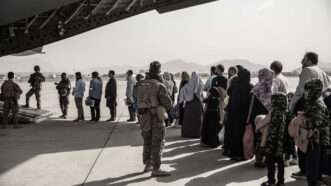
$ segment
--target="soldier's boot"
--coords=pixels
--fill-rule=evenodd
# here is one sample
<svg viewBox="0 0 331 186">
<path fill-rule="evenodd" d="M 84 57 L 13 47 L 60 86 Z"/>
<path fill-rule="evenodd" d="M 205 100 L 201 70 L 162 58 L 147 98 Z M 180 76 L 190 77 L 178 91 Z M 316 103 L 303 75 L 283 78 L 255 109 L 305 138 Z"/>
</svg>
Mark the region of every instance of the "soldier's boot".
<svg viewBox="0 0 331 186">
<path fill-rule="evenodd" d="M 159 169 L 157 170 L 153 170 L 151 176 L 154 177 L 167 177 L 171 175 L 171 174 L 165 171 Z"/>
<path fill-rule="evenodd" d="M 27 108 L 31 107 L 29 105 L 29 101 L 27 100 L 25 105 L 24 105 L 21 107 Z"/>
<path fill-rule="evenodd" d="M 41 106 L 39 102 L 37 104 L 37 109 L 40 110 L 41 110 Z"/>
<path fill-rule="evenodd" d="M 150 164 L 146 164 L 143 172 L 146 173 L 147 172 L 151 172 L 153 170 L 153 166 Z"/>
</svg>

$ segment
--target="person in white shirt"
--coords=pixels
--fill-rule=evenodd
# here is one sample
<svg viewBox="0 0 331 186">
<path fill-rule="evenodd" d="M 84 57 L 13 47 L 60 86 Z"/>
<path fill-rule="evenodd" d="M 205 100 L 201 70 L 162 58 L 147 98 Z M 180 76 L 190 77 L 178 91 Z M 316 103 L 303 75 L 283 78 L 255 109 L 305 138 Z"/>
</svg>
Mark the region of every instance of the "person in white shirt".
<svg viewBox="0 0 331 186">
<path fill-rule="evenodd" d="M 282 73 L 283 67 L 282 63 L 278 61 L 274 61 L 270 66 L 270 69 L 274 72 L 274 76 L 272 88 L 272 92 L 274 93 L 281 92 L 287 94 L 289 86 L 288 81 L 288 80 Z"/>
<path fill-rule="evenodd" d="M 301 63 L 302 63 L 302 71 L 299 78 L 299 83 L 296 89 L 294 96 L 290 105 L 292 107 L 290 107 L 293 112 L 294 109 L 296 104 L 303 95 L 304 93 L 304 86 L 307 81 L 314 79 L 318 79 L 322 81 L 323 87 L 323 93 L 326 89 L 330 88 L 331 82 L 330 78 L 328 76 L 323 70 L 318 67 L 318 56 L 316 53 L 312 52 L 307 52 L 304 57 Z"/>
</svg>

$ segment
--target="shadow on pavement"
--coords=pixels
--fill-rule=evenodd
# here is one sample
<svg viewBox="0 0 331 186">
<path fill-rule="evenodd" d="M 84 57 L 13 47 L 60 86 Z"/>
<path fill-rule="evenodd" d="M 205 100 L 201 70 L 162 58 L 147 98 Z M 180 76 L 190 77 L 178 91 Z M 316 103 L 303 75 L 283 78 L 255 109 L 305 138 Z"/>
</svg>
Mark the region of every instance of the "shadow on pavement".
<svg viewBox="0 0 331 186">
<path fill-rule="evenodd" d="M 126 130 L 132 132 L 136 131 L 138 125 L 134 124 L 119 123 L 116 127 L 115 123 L 105 122 L 100 122 L 96 123 L 88 122 L 75 123 L 67 120 L 49 120 L 39 124 L 31 125 L 24 125 L 24 128 L 16 130 L 10 129 L 0 129 L 0 175 L 18 165 L 36 156 L 44 154 L 64 152 L 80 151 L 83 150 L 99 149 L 103 147 L 112 130 Z M 108 143 L 106 147 L 121 146 L 127 145 L 130 146 L 136 146 L 141 145 L 141 140 L 121 140 L 121 143 Z"/>
</svg>

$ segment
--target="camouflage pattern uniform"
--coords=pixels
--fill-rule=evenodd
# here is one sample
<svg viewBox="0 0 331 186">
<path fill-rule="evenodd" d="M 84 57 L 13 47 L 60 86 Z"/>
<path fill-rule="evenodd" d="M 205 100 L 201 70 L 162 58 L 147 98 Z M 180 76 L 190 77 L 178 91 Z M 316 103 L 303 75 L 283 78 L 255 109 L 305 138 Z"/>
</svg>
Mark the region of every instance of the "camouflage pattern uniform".
<svg viewBox="0 0 331 186">
<path fill-rule="evenodd" d="M 159 171 L 161 163 L 162 150 L 164 145 L 165 131 L 165 126 L 163 114 L 166 114 L 166 110 L 170 109 L 172 105 L 171 99 L 169 95 L 165 86 L 158 80 L 151 75 L 148 80 L 142 80 L 136 88 L 137 102 L 138 112 L 140 116 L 139 118 L 142 132 L 142 136 L 144 141 L 143 150 L 143 162 L 147 167 L 153 167 L 153 176 L 154 171 Z M 150 170 L 145 169 L 146 172 Z"/>
<path fill-rule="evenodd" d="M 8 124 L 8 119 L 11 111 L 14 128 L 18 127 L 17 122 L 17 114 L 19 110 L 18 103 L 19 96 L 22 94 L 22 91 L 18 84 L 17 84 L 12 80 L 8 80 L 4 82 L 1 88 L 2 100 L 3 98 L 4 104 L 3 119 L 2 124 L 3 122 L 3 128 L 6 128 Z"/>
<path fill-rule="evenodd" d="M 278 166 L 278 173 L 277 178 L 278 184 L 284 184 L 284 160 L 283 158 L 284 154 L 285 134 L 287 131 L 286 126 L 287 108 L 288 110 L 287 101 L 287 96 L 282 93 L 277 93 L 272 95 L 271 102 L 272 107 L 271 116 L 271 121 L 269 126 L 267 139 L 265 147 L 265 151 L 267 159 L 268 175 L 268 182 L 263 184 L 268 185 L 275 184 L 276 180 L 275 179 L 275 162 Z"/>
<path fill-rule="evenodd" d="M 318 185 L 318 182 L 321 178 L 321 166 L 322 148 L 326 146 L 330 145 L 330 129 L 329 131 L 330 124 L 330 120 L 328 116 L 328 112 L 327 108 L 323 102 L 320 98 L 322 94 L 323 85 L 321 81 L 317 79 L 314 79 L 307 82 L 304 87 L 305 91 L 304 115 L 306 119 L 305 127 L 310 133 L 308 149 L 305 155 L 306 157 L 306 173 L 308 184 L 309 186 L 313 186 Z"/>
<path fill-rule="evenodd" d="M 40 72 L 36 72 L 32 74 L 31 74 L 29 79 L 28 82 L 29 84 L 30 82 L 31 89 L 27 92 L 26 97 L 26 107 L 29 107 L 29 100 L 32 95 L 35 94 L 37 103 L 37 108 L 40 109 L 41 109 L 40 91 L 41 91 L 41 83 L 45 81 L 45 77 Z"/>
<path fill-rule="evenodd" d="M 66 79 L 62 79 L 57 85 L 56 88 L 58 91 L 59 97 L 59 101 L 60 107 L 64 118 L 65 117 L 67 116 L 68 105 L 69 103 L 69 98 L 71 86 L 70 80 L 67 78 Z"/>
</svg>

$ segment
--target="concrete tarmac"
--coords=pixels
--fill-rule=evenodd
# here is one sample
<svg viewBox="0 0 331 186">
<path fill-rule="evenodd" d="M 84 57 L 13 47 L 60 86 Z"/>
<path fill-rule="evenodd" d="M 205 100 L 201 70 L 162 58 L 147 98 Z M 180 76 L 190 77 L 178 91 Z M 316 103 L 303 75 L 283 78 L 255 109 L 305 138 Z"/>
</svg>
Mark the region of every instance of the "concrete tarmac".
<svg viewBox="0 0 331 186">
<path fill-rule="evenodd" d="M 167 142 L 164 150 L 162 167 L 171 173 L 171 177 L 159 178 L 151 178 L 149 173 L 142 173 L 143 168 L 142 159 L 142 139 L 140 135 L 139 125 L 121 121 L 112 123 L 106 122 L 93 123 L 85 122 L 77 124 L 67 120 L 50 120 L 36 125 L 27 125 L 22 129 L 15 130 L 11 129 L 0 129 L 0 186 L 125 186 L 129 185 L 140 186 L 168 185 L 173 186 L 259 186 L 266 178 L 266 169 L 257 169 L 253 167 L 253 161 L 234 162 L 222 156 L 220 149 L 200 148 L 199 139 L 190 139 L 180 138 L 180 128 L 168 128 L 167 133 Z M 295 181 L 288 176 L 293 172 L 298 170 L 296 166 L 286 168 L 286 186 L 303 186 L 307 184 L 302 181 Z"/>
</svg>

